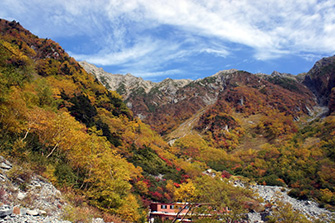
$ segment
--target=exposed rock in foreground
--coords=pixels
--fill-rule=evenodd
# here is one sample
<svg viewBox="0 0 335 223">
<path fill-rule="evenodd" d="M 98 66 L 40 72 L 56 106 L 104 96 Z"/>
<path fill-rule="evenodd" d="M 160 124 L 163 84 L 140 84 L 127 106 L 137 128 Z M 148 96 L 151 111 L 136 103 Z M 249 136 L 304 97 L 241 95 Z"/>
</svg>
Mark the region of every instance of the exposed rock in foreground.
<svg viewBox="0 0 335 223">
<path fill-rule="evenodd" d="M 67 223 L 68 221 L 61 220 L 61 216 L 63 212 L 63 208 L 67 205 L 63 199 L 60 191 L 56 189 L 53 185 L 41 176 L 34 175 L 28 176 L 30 174 L 18 174 L 22 171 L 24 171 L 22 167 L 16 166 L 11 163 L 7 160 L 0 156 L 0 180 L 1 184 L 0 191 L 0 222 L 58 222 Z"/>
<path fill-rule="evenodd" d="M 332 212 L 318 206 L 318 203 L 312 201 L 304 200 L 298 200 L 289 196 L 288 193 L 288 189 L 283 187 L 275 186 L 267 186 L 257 185 L 251 187 L 254 191 L 258 193 L 260 197 L 264 199 L 264 204 L 269 203 L 276 205 L 276 201 L 279 200 L 284 203 L 288 203 L 292 206 L 293 210 L 297 210 L 310 220 L 322 218 L 323 222 L 331 222 L 331 218 L 334 217 Z M 263 220 L 264 221 L 265 216 L 271 214 L 271 210 L 267 213 L 262 213 L 262 215 L 259 213 L 249 213 L 248 215 L 251 222 L 255 222 Z"/>
<path fill-rule="evenodd" d="M 70 221 L 62 220 L 65 212 L 65 207 L 69 205 L 63 198 L 61 192 L 56 188 L 46 179 L 40 176 L 28 172 L 24 173 L 25 169 L 17 165 L 12 164 L 12 163 L 0 156 L 0 222 L 17 223 L 25 222 L 34 223 L 70 223 Z M 92 218 L 91 223 L 104 223 L 104 220 L 100 218 Z"/>
</svg>

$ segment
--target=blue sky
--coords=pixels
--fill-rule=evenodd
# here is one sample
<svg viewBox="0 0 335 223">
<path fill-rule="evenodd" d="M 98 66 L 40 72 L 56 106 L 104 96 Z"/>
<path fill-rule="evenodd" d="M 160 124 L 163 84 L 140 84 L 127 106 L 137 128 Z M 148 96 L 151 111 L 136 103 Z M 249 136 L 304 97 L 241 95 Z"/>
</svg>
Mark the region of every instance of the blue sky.
<svg viewBox="0 0 335 223">
<path fill-rule="evenodd" d="M 212 75 L 219 71 L 233 68 L 248 71 L 252 73 L 271 73 L 275 70 L 281 72 L 296 74 L 308 71 L 316 61 L 326 56 L 334 56 L 335 48 L 335 0 L 197 0 L 53 0 L 1 0 L 0 5 L 0 17 L 9 20 L 15 20 L 33 33 L 42 38 L 50 38 L 57 42 L 73 57 L 78 60 L 85 60 L 112 73 L 124 74 L 129 73 L 147 80 L 160 81 L 168 77 L 175 79 L 189 78 L 196 79 Z"/>
</svg>

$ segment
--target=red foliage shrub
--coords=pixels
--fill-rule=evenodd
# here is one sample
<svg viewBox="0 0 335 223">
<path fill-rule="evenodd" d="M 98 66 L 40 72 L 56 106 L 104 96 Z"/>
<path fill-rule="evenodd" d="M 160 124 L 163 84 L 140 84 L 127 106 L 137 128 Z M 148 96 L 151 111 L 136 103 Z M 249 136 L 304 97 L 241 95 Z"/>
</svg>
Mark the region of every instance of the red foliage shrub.
<svg viewBox="0 0 335 223">
<path fill-rule="evenodd" d="M 228 172 L 224 170 L 223 172 L 222 170 L 222 175 L 221 173 L 222 178 L 227 178 L 228 179 L 233 175 Z"/>
</svg>

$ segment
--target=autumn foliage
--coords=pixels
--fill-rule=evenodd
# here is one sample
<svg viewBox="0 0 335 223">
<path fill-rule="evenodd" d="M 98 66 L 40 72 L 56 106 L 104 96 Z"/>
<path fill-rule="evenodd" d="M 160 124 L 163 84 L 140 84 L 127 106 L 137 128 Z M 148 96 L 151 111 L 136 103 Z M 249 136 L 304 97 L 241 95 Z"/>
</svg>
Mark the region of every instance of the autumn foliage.
<svg viewBox="0 0 335 223">
<path fill-rule="evenodd" d="M 323 120 L 299 123 L 297 117 L 303 117 L 308 112 L 304 102 L 304 95 L 297 93 L 291 94 L 290 90 L 242 71 L 237 72 L 224 91 L 218 93 L 218 100 L 211 105 L 197 104 L 197 98 L 190 99 L 192 105 L 180 103 L 171 115 L 162 108 L 150 107 L 150 110 L 159 109 L 159 116 L 152 115 L 149 120 L 150 126 L 134 116 L 117 93 L 108 90 L 89 74 L 54 41 L 47 39 L 41 39 L 24 29 L 17 22 L 0 21 L 0 154 L 19 164 L 29 167 L 29 171 L 37 173 L 47 178 L 59 188 L 77 198 L 71 199 L 77 202 L 78 210 L 82 210 L 80 205 L 84 203 L 101 210 L 108 219 L 112 216 L 131 222 L 145 222 L 148 204 L 152 201 L 170 202 L 177 201 L 208 202 L 220 209 L 228 206 L 232 210 L 226 220 L 238 220 L 242 213 L 246 211 L 246 202 L 255 202 L 250 191 L 230 185 L 230 180 L 234 180 L 236 175 L 241 175 L 262 184 L 273 185 L 286 185 L 292 188 L 290 194 L 301 199 L 314 198 L 330 209 L 335 206 L 335 149 L 334 133 L 335 123 L 334 116 L 329 116 Z M 200 109 L 206 107 L 190 133 L 176 140 L 171 147 L 154 129 L 164 134 L 170 132 Z M 187 86 L 184 95 L 192 96 L 191 86 Z M 208 176 L 206 172 L 211 167 L 214 176 Z M 251 146 L 245 141 L 257 144 L 257 148 Z M 200 84 L 195 87 L 204 90 Z M 309 106 L 315 102 L 308 101 Z"/>
</svg>

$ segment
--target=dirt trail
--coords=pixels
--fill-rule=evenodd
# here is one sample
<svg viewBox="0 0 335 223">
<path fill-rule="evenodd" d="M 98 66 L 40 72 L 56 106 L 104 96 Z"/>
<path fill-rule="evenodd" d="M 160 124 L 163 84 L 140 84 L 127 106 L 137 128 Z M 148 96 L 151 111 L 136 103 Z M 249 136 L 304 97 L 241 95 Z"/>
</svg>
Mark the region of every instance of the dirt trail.
<svg viewBox="0 0 335 223">
<path fill-rule="evenodd" d="M 175 130 L 167 135 L 167 137 L 166 137 L 170 144 L 173 144 L 175 140 L 183 137 L 188 134 L 193 134 L 196 132 L 194 131 L 193 130 L 194 126 L 196 125 L 199 119 L 204 113 L 207 109 L 207 107 L 205 107 L 201 109 L 195 114 L 184 122 Z M 198 134 L 197 132 L 196 134 Z"/>
</svg>

